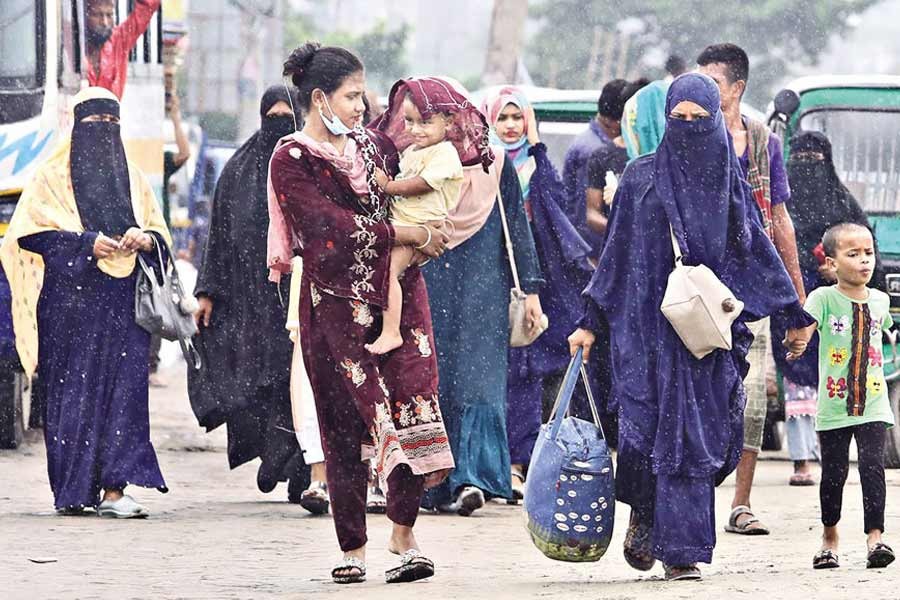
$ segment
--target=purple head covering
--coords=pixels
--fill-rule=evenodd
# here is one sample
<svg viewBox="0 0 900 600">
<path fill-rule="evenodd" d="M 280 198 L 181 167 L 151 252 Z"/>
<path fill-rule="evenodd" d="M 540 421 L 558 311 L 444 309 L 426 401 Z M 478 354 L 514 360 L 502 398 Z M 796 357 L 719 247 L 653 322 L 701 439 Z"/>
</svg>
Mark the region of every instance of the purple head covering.
<svg viewBox="0 0 900 600">
<path fill-rule="evenodd" d="M 653 185 L 662 202 L 685 256 L 686 264 L 705 264 L 714 270 L 720 265 L 728 245 L 736 242 L 742 246 L 751 238 L 747 229 L 749 189 L 746 183 L 720 108 L 720 98 L 717 86 L 711 78 L 697 73 L 689 73 L 676 78 L 669 88 L 666 101 L 666 131 L 655 155 Z M 711 117 L 686 121 L 670 117 L 671 112 L 681 101 L 691 101 L 708 111 Z"/>
</svg>

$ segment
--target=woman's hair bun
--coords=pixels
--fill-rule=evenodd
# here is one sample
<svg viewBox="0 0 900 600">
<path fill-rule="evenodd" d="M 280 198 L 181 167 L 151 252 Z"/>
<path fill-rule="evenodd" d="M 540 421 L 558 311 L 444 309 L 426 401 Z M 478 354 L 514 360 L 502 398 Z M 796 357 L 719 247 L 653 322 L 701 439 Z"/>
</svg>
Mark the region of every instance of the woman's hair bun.
<svg viewBox="0 0 900 600">
<path fill-rule="evenodd" d="M 291 76 L 295 82 L 303 77 L 314 57 L 321 47 L 320 43 L 311 41 L 304 44 L 295 49 L 284 63 L 283 76 Z"/>
</svg>

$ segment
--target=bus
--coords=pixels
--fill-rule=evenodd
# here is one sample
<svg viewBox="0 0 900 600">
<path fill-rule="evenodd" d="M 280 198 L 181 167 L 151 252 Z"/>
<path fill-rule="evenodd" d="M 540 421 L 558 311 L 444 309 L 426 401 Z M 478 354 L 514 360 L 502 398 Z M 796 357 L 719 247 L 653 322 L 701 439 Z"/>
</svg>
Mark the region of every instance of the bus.
<svg viewBox="0 0 900 600">
<path fill-rule="evenodd" d="M 83 18 L 85 0 L 1 0 L 0 5 L 0 157 L 0 238 L 4 235 L 22 190 L 35 170 L 52 152 L 58 141 L 70 130 L 72 101 L 76 93 L 88 85 L 82 70 L 84 41 Z M 162 31 L 162 16 L 159 10 L 130 55 L 128 81 L 121 104 L 122 136 L 129 158 L 146 173 L 158 194 L 161 190 L 163 175 L 163 131 L 164 111 Z M 21 441 L 28 418 L 27 383 L 18 368 L 12 332 L 8 283 L 0 271 L 0 447 L 14 447 Z M 134 7 L 134 0 L 116 0 L 117 21 L 123 21 Z"/>
</svg>

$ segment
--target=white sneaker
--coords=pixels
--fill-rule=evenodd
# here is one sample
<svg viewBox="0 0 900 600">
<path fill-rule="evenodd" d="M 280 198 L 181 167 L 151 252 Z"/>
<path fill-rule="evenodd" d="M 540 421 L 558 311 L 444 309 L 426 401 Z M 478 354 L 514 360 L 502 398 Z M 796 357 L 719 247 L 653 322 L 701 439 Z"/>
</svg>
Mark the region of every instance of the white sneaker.
<svg viewBox="0 0 900 600">
<path fill-rule="evenodd" d="M 462 489 L 455 502 L 451 505 L 460 516 L 469 516 L 477 510 L 483 507 L 486 501 L 484 494 L 479 488 L 472 486 L 467 486 Z"/>
<path fill-rule="evenodd" d="M 100 503 L 97 509 L 98 516 L 102 517 L 126 519 L 127 518 L 145 518 L 149 516 L 149 512 L 141 505 L 136 502 L 130 495 L 124 495 L 116 501 L 107 500 Z"/>
</svg>

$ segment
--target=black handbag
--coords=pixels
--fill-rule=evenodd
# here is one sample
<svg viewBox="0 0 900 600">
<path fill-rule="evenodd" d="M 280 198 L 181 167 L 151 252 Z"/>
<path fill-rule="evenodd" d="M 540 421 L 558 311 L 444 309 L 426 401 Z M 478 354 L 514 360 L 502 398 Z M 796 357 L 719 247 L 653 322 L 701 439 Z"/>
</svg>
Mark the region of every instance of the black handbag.
<svg viewBox="0 0 900 600">
<path fill-rule="evenodd" d="M 186 362 L 198 370 L 201 366 L 200 356 L 192 342 L 192 338 L 198 331 L 194 316 L 196 309 L 196 299 L 184 292 L 169 248 L 161 239 L 154 238 L 159 262 L 159 270 L 149 265 L 139 253 L 136 259 L 140 268 L 136 278 L 135 301 L 135 320 L 138 325 L 153 335 L 158 335 L 164 339 L 179 342 Z"/>
</svg>

